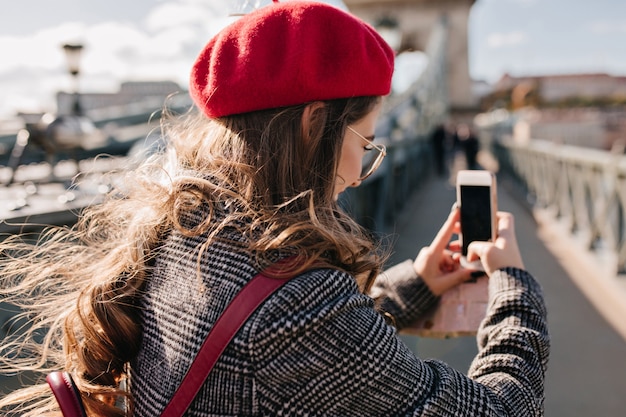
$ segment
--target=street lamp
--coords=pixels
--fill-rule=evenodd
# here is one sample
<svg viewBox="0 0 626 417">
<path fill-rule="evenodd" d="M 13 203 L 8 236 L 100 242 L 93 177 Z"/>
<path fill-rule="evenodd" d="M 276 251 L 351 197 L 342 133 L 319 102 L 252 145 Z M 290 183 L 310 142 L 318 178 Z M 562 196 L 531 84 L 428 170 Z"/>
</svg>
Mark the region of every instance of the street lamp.
<svg viewBox="0 0 626 417">
<path fill-rule="evenodd" d="M 64 150 L 75 151 L 81 148 L 92 148 L 104 141 L 102 135 L 95 126 L 93 122 L 84 114 L 80 100 L 79 85 L 80 63 L 81 53 L 84 48 L 82 44 L 77 44 L 67 43 L 62 46 L 67 59 L 68 70 L 74 81 L 74 87 L 73 100 L 70 114 L 61 114 L 46 127 L 46 135 L 53 144 L 57 152 Z"/>
<path fill-rule="evenodd" d="M 82 115 L 82 110 L 79 98 L 79 85 L 78 78 L 80 70 L 80 59 L 83 48 L 83 44 L 64 44 L 63 47 L 67 59 L 68 69 L 74 80 L 74 100 L 72 110 L 72 114 L 77 115 Z"/>
<path fill-rule="evenodd" d="M 52 166 L 51 175 L 52 179 L 56 178 L 54 174 L 54 168 L 62 151 L 69 152 L 69 157 L 77 162 L 76 151 L 82 149 L 93 149 L 104 144 L 107 138 L 83 112 L 80 102 L 78 79 L 80 71 L 80 56 L 83 48 L 82 44 L 66 44 L 62 46 L 66 54 L 68 70 L 74 80 L 74 86 L 73 101 L 70 114 L 63 112 L 55 118 L 51 115 L 47 115 L 31 120 L 24 118 L 25 128 L 16 141 L 11 154 L 9 165 L 13 170 L 13 175 L 8 183 L 14 182 L 14 174 L 21 162 L 26 147 L 30 141 L 45 151 L 46 160 Z"/>
</svg>

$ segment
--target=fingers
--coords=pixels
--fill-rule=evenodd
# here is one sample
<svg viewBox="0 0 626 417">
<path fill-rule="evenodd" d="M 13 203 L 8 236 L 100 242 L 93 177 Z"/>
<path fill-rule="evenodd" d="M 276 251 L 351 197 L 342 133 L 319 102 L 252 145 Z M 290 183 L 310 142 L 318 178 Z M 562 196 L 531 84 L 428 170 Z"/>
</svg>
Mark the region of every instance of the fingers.
<svg viewBox="0 0 626 417">
<path fill-rule="evenodd" d="M 462 248 L 461 242 L 458 240 L 453 240 L 455 241 L 451 241 L 448 246 L 448 249 L 453 252 L 460 252 Z"/>
<path fill-rule="evenodd" d="M 469 280 L 472 278 L 472 273 L 475 271 L 460 268 L 450 272 L 442 275 L 437 278 L 437 280 L 432 282 L 429 287 L 433 293 L 438 296 L 442 295 L 444 293 L 450 289 L 460 284 Z"/>
<path fill-rule="evenodd" d="M 489 242 L 476 241 L 469 244 L 468 249 L 467 259 L 470 263 L 479 259 L 486 259 L 486 256 L 491 247 L 493 247 L 493 243 Z"/>
<path fill-rule="evenodd" d="M 508 212 L 497 211 L 498 227 L 498 236 L 502 233 L 514 233 L 514 218 L 512 214 Z"/>
<path fill-rule="evenodd" d="M 473 261 L 480 259 L 488 274 L 500 269 L 507 267 L 514 267 L 524 269 L 524 264 L 516 240 L 514 228 L 514 218 L 511 213 L 503 212 L 498 212 L 498 236 L 495 242 L 472 242 L 468 248 L 468 261 Z"/>
<path fill-rule="evenodd" d="M 460 215 L 458 210 L 455 206 L 450 213 L 448 217 L 439 231 L 433 240 L 431 246 L 435 251 L 443 251 L 447 246 L 450 239 L 455 232 L 455 227 Z"/>
</svg>

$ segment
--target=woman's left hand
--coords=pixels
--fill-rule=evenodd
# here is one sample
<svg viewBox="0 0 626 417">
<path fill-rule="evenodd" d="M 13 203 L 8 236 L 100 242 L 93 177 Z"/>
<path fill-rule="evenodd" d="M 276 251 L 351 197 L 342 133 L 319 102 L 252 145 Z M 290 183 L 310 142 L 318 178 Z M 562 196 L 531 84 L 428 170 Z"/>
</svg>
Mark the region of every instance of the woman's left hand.
<svg viewBox="0 0 626 417">
<path fill-rule="evenodd" d="M 448 248 L 448 244 L 452 236 L 456 230 L 460 215 L 459 210 L 456 208 L 451 211 L 449 216 L 430 245 L 421 249 L 413 265 L 416 272 L 424 281 L 429 288 L 435 295 L 439 296 L 451 288 L 470 279 L 473 270 L 461 268 L 459 262 L 459 254 L 452 251 Z"/>
</svg>

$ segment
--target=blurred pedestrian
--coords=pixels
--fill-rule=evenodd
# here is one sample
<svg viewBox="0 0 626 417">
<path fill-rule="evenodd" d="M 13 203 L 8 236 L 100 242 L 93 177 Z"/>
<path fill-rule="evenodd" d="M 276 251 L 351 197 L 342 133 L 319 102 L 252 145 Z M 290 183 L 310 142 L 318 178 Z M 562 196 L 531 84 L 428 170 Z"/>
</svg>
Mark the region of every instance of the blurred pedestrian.
<svg viewBox="0 0 626 417">
<path fill-rule="evenodd" d="M 477 161 L 477 156 L 480 149 L 480 144 L 478 138 L 468 124 L 460 124 L 457 129 L 458 143 L 463 152 L 467 169 L 473 170 L 480 168 Z"/>
<path fill-rule="evenodd" d="M 434 156 L 435 164 L 435 169 L 438 176 L 442 177 L 446 175 L 447 171 L 446 164 L 447 136 L 447 132 L 443 123 L 441 123 L 436 126 L 431 135 L 431 142 Z"/>
</svg>

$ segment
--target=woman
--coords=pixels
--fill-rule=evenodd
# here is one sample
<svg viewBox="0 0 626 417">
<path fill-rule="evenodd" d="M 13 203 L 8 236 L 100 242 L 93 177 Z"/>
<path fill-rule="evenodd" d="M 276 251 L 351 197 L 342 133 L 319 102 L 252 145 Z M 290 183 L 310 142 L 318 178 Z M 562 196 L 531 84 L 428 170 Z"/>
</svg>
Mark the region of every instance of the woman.
<svg viewBox="0 0 626 417">
<path fill-rule="evenodd" d="M 231 299 L 256 274 L 281 259 L 296 256 L 289 281 L 250 317 L 223 353 L 189 409 L 188 416 L 317 415 L 322 416 L 471 415 L 541 415 L 548 344 L 544 304 L 538 283 L 523 269 L 510 214 L 500 213 L 498 242 L 473 244 L 470 258 L 480 258 L 491 280 L 491 309 L 479 332 L 480 351 L 467 377 L 439 362 L 419 360 L 396 336 L 396 332 L 434 304 L 440 294 L 470 277 L 471 271 L 459 267 L 456 243 L 446 246 L 458 227 L 458 213 L 454 209 L 431 246 L 423 249 L 417 257 L 380 274 L 385 259 L 368 235 L 336 205 L 338 194 L 357 185 L 376 169 L 386 150 L 374 143 L 373 131 L 383 95 L 389 94 L 394 53 L 371 27 L 343 11 L 321 3 L 296 1 L 272 4 L 242 18 L 215 36 L 200 54 L 192 71 L 190 92 L 201 114 L 188 116 L 166 127 L 170 150 L 159 160 L 144 164 L 105 203 L 85 211 L 76 230 L 50 232 L 36 247 L 22 246 L 15 239 L 3 245 L 2 271 L 5 294 L 29 295 L 27 304 L 39 315 L 33 331 L 50 327 L 42 362 L 16 362 L 9 352 L 3 357 L 13 368 L 66 369 L 74 376 L 90 415 L 159 415 L 182 380 L 204 338 Z M 39 415 L 53 404 L 45 386 L 22 391 L 0 401 L 0 406 L 34 400 L 30 415 Z M 377 154 L 370 166 L 362 170 L 362 159 L 370 151 Z"/>
</svg>

